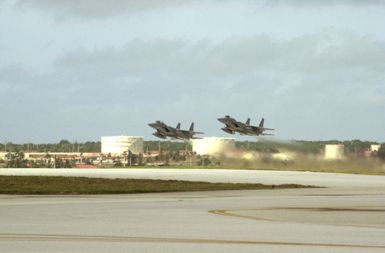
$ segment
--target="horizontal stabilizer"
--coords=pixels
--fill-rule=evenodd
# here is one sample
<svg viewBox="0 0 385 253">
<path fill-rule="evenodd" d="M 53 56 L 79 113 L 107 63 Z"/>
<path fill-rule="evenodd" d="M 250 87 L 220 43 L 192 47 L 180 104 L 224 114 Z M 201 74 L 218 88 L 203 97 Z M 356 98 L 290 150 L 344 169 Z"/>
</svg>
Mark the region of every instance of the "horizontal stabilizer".
<svg viewBox="0 0 385 253">
<path fill-rule="evenodd" d="M 153 133 L 153 135 L 157 137 L 162 139 L 166 139 L 166 136 L 160 134 L 156 132 L 157 133 Z"/>
<path fill-rule="evenodd" d="M 230 129 L 226 127 L 224 128 L 222 128 L 220 129 L 227 133 L 231 134 L 235 134 L 233 133 L 235 132 Z"/>
</svg>

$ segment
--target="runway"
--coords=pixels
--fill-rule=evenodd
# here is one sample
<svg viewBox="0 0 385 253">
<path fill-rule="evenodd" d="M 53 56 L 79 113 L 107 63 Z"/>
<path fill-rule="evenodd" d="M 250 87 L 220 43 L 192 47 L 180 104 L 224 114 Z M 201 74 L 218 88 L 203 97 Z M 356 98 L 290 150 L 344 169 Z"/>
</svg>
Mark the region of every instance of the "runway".
<svg viewBox="0 0 385 253">
<path fill-rule="evenodd" d="M 178 168 L 172 169 L 133 169 L 129 168 L 125 169 L 49 169 L 27 169 L 0 169 L 0 175 L 28 175 L 51 176 L 65 176 L 86 177 L 109 178 L 157 179 L 168 180 L 202 181 L 207 182 L 242 183 L 282 184 L 294 184 L 310 185 L 328 187 L 354 187 L 367 188 L 378 187 L 385 188 L 385 176 L 358 175 L 335 173 L 326 173 L 291 171 L 253 170 L 206 169 L 182 169 Z"/>
<path fill-rule="evenodd" d="M 252 181 L 257 183 L 276 179 L 279 183 L 288 180 L 301 180 L 308 183 L 316 181 L 326 187 L 330 177 L 334 179 L 327 188 L 280 190 L 202 192 L 91 196 L 22 196 L 0 195 L 0 252 L 385 252 L 385 177 L 370 176 L 316 174 L 300 172 L 287 176 L 287 172 L 278 172 L 269 177 L 265 172 L 252 174 L 236 171 L 223 172 L 215 170 L 216 180 Z M 201 171 L 194 180 L 210 177 Z"/>
</svg>

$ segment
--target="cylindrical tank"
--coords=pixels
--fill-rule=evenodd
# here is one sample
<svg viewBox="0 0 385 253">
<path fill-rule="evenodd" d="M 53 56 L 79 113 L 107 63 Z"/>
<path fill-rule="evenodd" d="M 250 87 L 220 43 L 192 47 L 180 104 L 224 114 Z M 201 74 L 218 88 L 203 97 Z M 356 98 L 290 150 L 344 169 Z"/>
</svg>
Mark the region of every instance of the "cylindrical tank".
<svg viewBox="0 0 385 253">
<path fill-rule="evenodd" d="M 130 151 L 134 154 L 138 154 L 143 153 L 143 137 L 137 136 L 103 136 L 105 137 L 101 137 L 101 152 L 104 154 L 122 155 L 124 152 L 128 152 Z"/>
<path fill-rule="evenodd" d="M 324 159 L 329 160 L 339 160 L 344 159 L 344 145 L 340 144 L 329 144 L 325 145 Z"/>
<path fill-rule="evenodd" d="M 220 155 L 225 153 L 226 152 L 235 148 L 235 139 L 233 138 L 217 137 L 204 137 L 206 138 L 198 139 L 193 139 L 192 141 L 192 145 L 193 151 L 200 155 Z"/>
</svg>

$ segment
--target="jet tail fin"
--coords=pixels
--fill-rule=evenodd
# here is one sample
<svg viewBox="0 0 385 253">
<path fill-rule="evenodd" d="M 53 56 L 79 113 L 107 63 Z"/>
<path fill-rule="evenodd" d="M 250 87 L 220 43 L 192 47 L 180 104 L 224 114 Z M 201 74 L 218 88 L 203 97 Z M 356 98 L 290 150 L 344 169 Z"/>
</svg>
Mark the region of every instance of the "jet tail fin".
<svg viewBox="0 0 385 253">
<path fill-rule="evenodd" d="M 204 134 L 204 132 L 194 131 L 194 122 L 192 122 L 190 128 L 189 129 L 190 133 L 195 134 Z"/>
<path fill-rule="evenodd" d="M 181 124 L 182 123 L 178 123 L 176 127 L 176 129 L 178 129 L 179 131 Z"/>
<path fill-rule="evenodd" d="M 245 126 L 249 126 L 250 124 L 250 118 L 248 118 L 245 124 L 247 125 Z"/>
<path fill-rule="evenodd" d="M 264 118 L 262 118 L 260 122 L 259 127 L 263 128 L 264 124 Z"/>
</svg>

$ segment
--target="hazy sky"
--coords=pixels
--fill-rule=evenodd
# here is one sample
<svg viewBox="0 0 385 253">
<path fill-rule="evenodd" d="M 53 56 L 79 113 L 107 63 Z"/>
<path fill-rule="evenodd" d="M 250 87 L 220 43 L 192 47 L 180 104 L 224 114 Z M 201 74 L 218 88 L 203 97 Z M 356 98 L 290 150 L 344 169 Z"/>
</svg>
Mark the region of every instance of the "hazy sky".
<svg viewBox="0 0 385 253">
<path fill-rule="evenodd" d="M 105 1 L 83 0 L 1 0 L 0 5 L 0 100 L 1 110 L 0 141 L 25 142 L 56 142 L 62 139 L 82 141 L 97 140 L 104 135 L 140 135 L 152 140 L 152 129 L 146 124 L 159 119 L 175 126 L 179 121 L 185 129 L 194 120 L 197 130 L 206 132 L 205 136 L 230 136 L 220 130 L 222 126 L 216 119 L 228 114 L 244 122 L 249 116 L 256 125 L 265 116 L 265 126 L 275 128 L 276 139 L 303 139 L 307 140 L 354 139 L 385 141 L 385 0 L 260 0 L 211 0 L 206 1 L 178 0 L 115 0 Z M 253 140 L 249 137 L 238 137 L 239 140 Z"/>
</svg>

